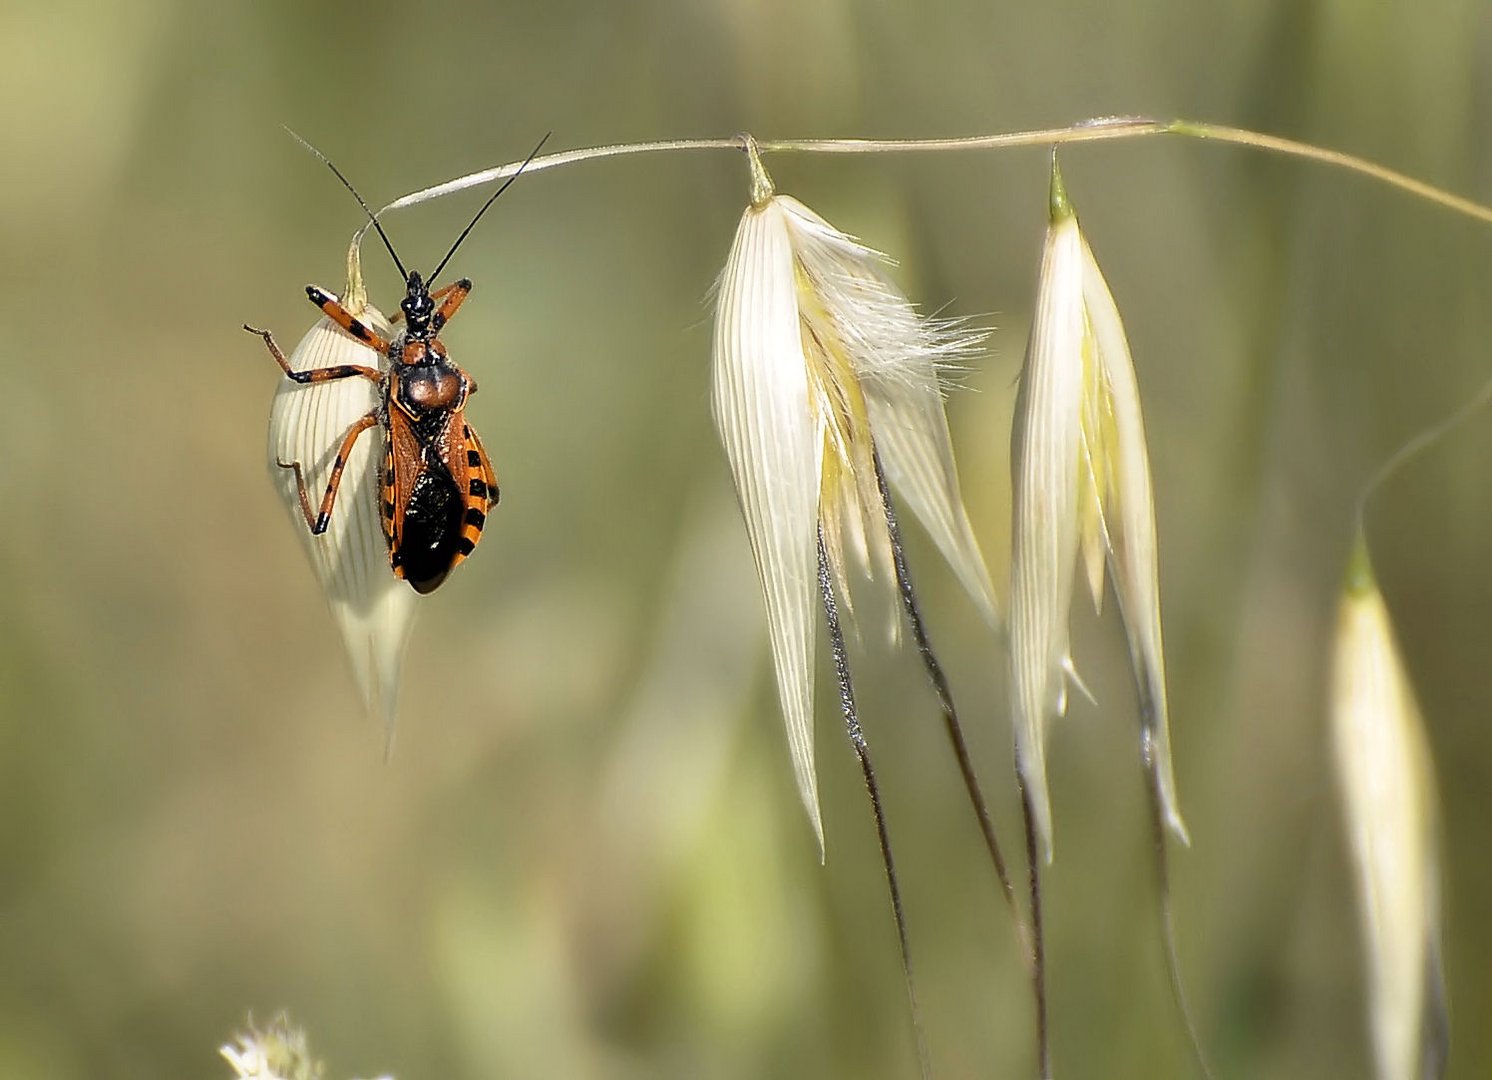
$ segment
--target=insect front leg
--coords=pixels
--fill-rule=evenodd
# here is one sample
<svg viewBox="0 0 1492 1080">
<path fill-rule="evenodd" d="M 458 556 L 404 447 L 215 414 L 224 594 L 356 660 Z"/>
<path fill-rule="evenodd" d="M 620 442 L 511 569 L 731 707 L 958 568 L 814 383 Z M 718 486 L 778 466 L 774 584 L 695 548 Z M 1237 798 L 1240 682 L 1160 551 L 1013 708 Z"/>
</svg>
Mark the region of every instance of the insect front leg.
<svg viewBox="0 0 1492 1080">
<path fill-rule="evenodd" d="M 303 371 L 297 371 L 291 367 L 288 360 L 275 342 L 270 331 L 258 329 L 244 323 L 243 329 L 262 338 L 273 357 L 288 377 L 297 383 L 304 384 L 318 383 L 351 377 L 363 377 L 380 384 L 384 376 L 378 369 L 362 365 L 338 365 Z"/>
<path fill-rule="evenodd" d="M 470 292 L 473 286 L 471 280 L 463 278 L 431 294 L 431 300 L 445 298 L 432 318 L 431 325 L 433 330 L 438 333 L 453 317 Z"/>
<path fill-rule="evenodd" d="M 300 504 L 308 527 L 313 535 L 322 535 L 328 527 L 335 499 L 348 458 L 357 439 L 364 431 L 378 423 L 378 414 L 375 410 L 357 420 L 344 437 L 336 455 L 325 492 L 318 512 L 313 512 L 300 461 L 286 463 L 276 458 L 278 467 L 293 470 L 296 480 Z"/>
<path fill-rule="evenodd" d="M 383 355 L 387 355 L 391 344 L 342 306 L 336 296 L 315 285 L 307 285 L 306 290 L 309 299 L 317 306 L 334 322 L 358 340 Z"/>
</svg>

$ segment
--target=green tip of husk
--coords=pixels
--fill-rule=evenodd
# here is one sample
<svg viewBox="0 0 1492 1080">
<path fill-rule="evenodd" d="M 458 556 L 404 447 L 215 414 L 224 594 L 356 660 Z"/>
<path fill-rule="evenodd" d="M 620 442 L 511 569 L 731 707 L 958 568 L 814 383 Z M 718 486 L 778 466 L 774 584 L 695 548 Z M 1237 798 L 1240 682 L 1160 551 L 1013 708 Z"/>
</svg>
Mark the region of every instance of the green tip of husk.
<svg viewBox="0 0 1492 1080">
<path fill-rule="evenodd" d="M 1066 191 L 1058 163 L 1056 151 L 1052 155 L 1051 176 L 1049 198 L 1049 212 L 1050 220 L 1054 225 L 1072 216 L 1074 212 Z"/>
<path fill-rule="evenodd" d="M 350 244 L 346 265 L 347 275 L 345 288 L 340 299 L 345 310 L 356 316 L 363 312 L 367 304 L 367 295 L 361 271 L 360 256 L 360 243 L 364 231 L 360 230 Z"/>
<path fill-rule="evenodd" d="M 1348 557 L 1343 589 L 1349 596 L 1358 597 L 1377 590 L 1376 583 L 1372 568 L 1364 533 L 1359 526 Z"/>
<path fill-rule="evenodd" d="M 762 162 L 757 142 L 749 133 L 742 133 L 740 137 L 748 159 L 751 177 L 750 182 L 750 198 L 752 206 L 759 208 L 774 196 L 775 187 Z"/>
</svg>

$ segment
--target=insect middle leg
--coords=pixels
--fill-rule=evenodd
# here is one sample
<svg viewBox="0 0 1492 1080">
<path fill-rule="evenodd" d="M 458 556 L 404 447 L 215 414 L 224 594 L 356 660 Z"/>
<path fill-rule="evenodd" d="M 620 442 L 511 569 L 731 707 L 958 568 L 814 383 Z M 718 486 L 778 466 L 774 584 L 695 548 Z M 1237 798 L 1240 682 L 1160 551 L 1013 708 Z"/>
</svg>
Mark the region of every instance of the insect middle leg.
<svg viewBox="0 0 1492 1080">
<path fill-rule="evenodd" d="M 288 360 L 275 342 L 270 331 L 258 329 L 244 323 L 243 329 L 261 337 L 275 360 L 290 379 L 301 384 L 311 384 L 351 377 L 364 377 L 376 383 L 382 383 L 384 375 L 377 369 L 369 366 L 348 364 L 298 371 L 291 367 Z"/>
<path fill-rule="evenodd" d="M 313 512 L 300 461 L 286 463 L 276 458 L 278 467 L 293 470 L 296 480 L 300 504 L 308 527 L 313 535 L 321 535 L 326 531 L 335 499 L 348 458 L 357 439 L 364 431 L 378 423 L 378 413 L 374 411 L 358 419 L 344 437 L 336 455 L 325 492 L 318 512 Z"/>
</svg>

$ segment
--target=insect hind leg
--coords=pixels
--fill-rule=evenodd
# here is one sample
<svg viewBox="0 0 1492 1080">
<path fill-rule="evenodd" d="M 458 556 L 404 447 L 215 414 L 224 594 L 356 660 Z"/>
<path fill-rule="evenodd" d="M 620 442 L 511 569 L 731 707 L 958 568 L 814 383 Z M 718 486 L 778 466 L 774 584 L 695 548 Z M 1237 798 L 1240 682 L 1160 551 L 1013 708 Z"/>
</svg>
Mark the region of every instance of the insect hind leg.
<svg viewBox="0 0 1492 1080">
<path fill-rule="evenodd" d="M 277 458 L 276 463 L 280 468 L 292 470 L 296 479 L 299 502 L 308 528 L 313 535 L 323 535 L 328 528 L 332 510 L 346 464 L 357 438 L 365 431 L 379 422 L 376 410 L 360 418 L 350 428 L 340 444 L 319 509 L 313 512 L 302 466 L 299 461 L 285 462 Z"/>
</svg>

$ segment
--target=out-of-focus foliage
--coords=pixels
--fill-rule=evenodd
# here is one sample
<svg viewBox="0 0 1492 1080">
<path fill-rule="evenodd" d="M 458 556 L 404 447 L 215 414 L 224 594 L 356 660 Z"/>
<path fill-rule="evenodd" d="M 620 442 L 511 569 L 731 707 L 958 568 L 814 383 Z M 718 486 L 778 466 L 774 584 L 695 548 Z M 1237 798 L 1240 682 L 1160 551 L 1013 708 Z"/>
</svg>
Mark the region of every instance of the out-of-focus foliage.
<svg viewBox="0 0 1492 1080">
<path fill-rule="evenodd" d="M 243 320 L 295 342 L 314 319 L 301 285 L 338 286 L 357 207 L 278 127 L 286 123 L 325 149 L 373 202 L 523 153 L 549 128 L 556 146 L 750 129 L 759 136 L 964 134 L 1130 112 L 1218 119 L 1348 148 L 1470 194 L 1492 196 L 1485 4 L 1253 4 L 691 3 L 496 5 L 12 3 L 0 10 L 4 291 L 0 649 L 0 1076 L 54 1078 L 212 1076 L 216 1046 L 245 1016 L 289 1008 L 338 1072 L 423 1077 L 905 1077 L 913 1067 L 895 944 L 859 776 L 822 692 L 817 738 L 829 863 L 820 868 L 784 750 L 749 552 L 708 416 L 709 289 L 747 192 L 744 161 L 723 152 L 586 164 L 518 181 L 452 264 L 478 286 L 444 340 L 482 386 L 470 409 L 504 485 L 480 550 L 422 610 L 406 666 L 397 751 L 385 765 L 380 724 L 365 715 L 311 572 L 263 471 L 264 424 L 279 374 Z M 1489 369 L 1492 233 L 1354 178 L 1233 148 L 1153 141 L 1073 149 L 1062 169 L 1126 322 L 1144 403 L 1155 481 L 1177 781 L 1194 845 L 1173 859 L 1183 965 L 1221 1075 L 1365 1075 L 1369 1063 L 1351 886 L 1325 747 L 1329 637 L 1356 485 L 1404 438 L 1470 394 Z M 1442 776 L 1453 1076 L 1492 1069 L 1492 871 L 1484 855 L 1492 754 L 1490 426 L 1470 425 L 1393 481 L 1374 502 L 1368 533 Z M 1073 646 L 1102 708 L 1078 700 L 1050 735 L 1049 768 L 1062 855 L 1046 879 L 1055 1068 L 1063 1077 L 1176 1075 L 1187 1067 L 1157 944 L 1128 660 L 1116 619 L 1075 613 Z M 928 310 L 993 316 L 991 351 L 948 405 L 970 512 L 996 581 L 1007 572 L 1009 419 L 1045 221 L 1046 155 L 1024 151 L 917 159 L 770 159 L 778 184 L 902 263 L 898 282 Z M 916 661 L 869 635 L 856 652 L 863 720 L 877 753 L 906 894 L 929 1039 L 940 1075 L 1021 1075 L 1031 1064 L 1029 1004 L 1008 925 Z M 995 641 L 923 535 L 911 533 L 913 569 L 1009 846 L 1016 845 L 1006 692 Z M 404 261 L 428 269 L 480 201 L 474 193 L 389 217 Z M 387 308 L 399 283 L 368 248 L 370 298 Z"/>
</svg>

